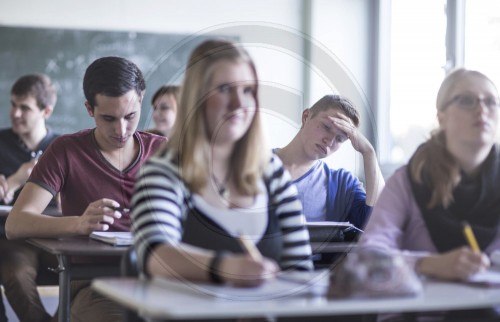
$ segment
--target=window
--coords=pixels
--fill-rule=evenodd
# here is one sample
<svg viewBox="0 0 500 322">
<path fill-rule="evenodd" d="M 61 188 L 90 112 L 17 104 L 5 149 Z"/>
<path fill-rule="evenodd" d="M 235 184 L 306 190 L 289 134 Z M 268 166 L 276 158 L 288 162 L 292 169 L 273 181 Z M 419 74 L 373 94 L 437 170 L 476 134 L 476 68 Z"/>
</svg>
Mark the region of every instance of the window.
<svg viewBox="0 0 500 322">
<path fill-rule="evenodd" d="M 496 0 L 483 0 L 479 1 L 467 1 L 465 8 L 465 44 L 464 63 L 465 67 L 478 70 L 486 74 L 499 88 L 500 84 L 500 1 Z"/>
<path fill-rule="evenodd" d="M 390 106 L 389 111 L 390 137 L 392 141 L 389 152 L 389 159 L 391 164 L 399 164 L 407 162 L 417 147 L 428 138 L 430 132 L 437 124 L 436 118 L 435 101 L 438 88 L 445 74 L 444 67 L 446 63 L 446 0 L 435 0 L 407 1 L 399 0 L 391 2 L 390 75 Z"/>
</svg>

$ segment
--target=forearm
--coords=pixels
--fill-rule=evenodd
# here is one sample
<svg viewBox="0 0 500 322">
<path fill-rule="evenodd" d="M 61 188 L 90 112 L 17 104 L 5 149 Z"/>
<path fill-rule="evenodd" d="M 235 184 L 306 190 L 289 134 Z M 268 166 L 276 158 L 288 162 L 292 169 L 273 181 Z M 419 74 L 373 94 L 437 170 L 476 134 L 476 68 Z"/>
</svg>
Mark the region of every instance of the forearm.
<svg viewBox="0 0 500 322">
<path fill-rule="evenodd" d="M 6 181 L 7 181 L 8 188 L 5 194 L 5 200 L 9 202 L 13 199 L 15 192 L 24 185 L 25 185 L 29 177 L 32 170 L 36 163 L 37 162 L 33 160 L 24 163 L 18 168 L 16 172 L 9 176 Z"/>
<path fill-rule="evenodd" d="M 48 238 L 54 238 L 72 236 L 77 235 L 76 227 L 77 227 L 77 217 L 73 216 L 63 217 L 55 217 L 27 211 L 20 211 L 15 209 L 15 206 L 9 215 L 6 224 L 6 234 L 8 239 L 14 239 L 35 237 Z"/>
<path fill-rule="evenodd" d="M 189 280 L 205 281 L 209 281 L 209 275 L 208 273 L 210 262 L 214 255 L 214 253 L 210 251 L 199 249 L 199 248 L 183 244 L 176 245 L 178 246 L 164 245 L 158 246 L 149 256 L 147 263 L 147 270 L 152 276 L 175 277 L 182 277 Z"/>
<path fill-rule="evenodd" d="M 424 275 L 433 276 L 434 274 L 435 276 L 432 261 L 433 263 L 433 259 L 428 257 L 423 257 L 419 259 L 418 259 L 415 264 L 415 269 L 416 273 Z"/>
<path fill-rule="evenodd" d="M 385 184 L 382 174 L 379 167 L 378 162 L 375 151 L 374 152 L 373 148 L 363 154 L 364 170 L 366 186 L 366 204 L 369 206 L 373 206 L 376 202 Z"/>
<path fill-rule="evenodd" d="M 76 235 L 78 217 L 74 216 L 62 217 L 55 217 L 43 215 L 43 211 L 53 197 L 51 193 L 35 184 L 28 182 L 24 187 L 14 205 L 7 219 L 6 226 L 6 234 L 9 239 L 36 237 L 60 237 Z"/>
<path fill-rule="evenodd" d="M 431 255 L 422 258 L 415 264 L 415 269 L 418 273 L 434 277 L 451 280 L 458 279 L 465 279 L 472 275 L 484 270 L 490 266 L 490 262 L 487 256 L 481 253 L 477 253 L 466 247 L 462 247 L 443 253 Z"/>
</svg>

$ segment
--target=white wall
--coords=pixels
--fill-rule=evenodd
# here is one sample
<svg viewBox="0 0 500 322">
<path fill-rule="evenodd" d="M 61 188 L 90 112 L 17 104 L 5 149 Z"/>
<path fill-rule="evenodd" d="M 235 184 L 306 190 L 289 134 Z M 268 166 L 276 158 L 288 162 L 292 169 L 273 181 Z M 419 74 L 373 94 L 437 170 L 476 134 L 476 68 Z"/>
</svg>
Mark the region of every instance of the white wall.
<svg viewBox="0 0 500 322">
<path fill-rule="evenodd" d="M 332 90 L 330 82 L 331 75 L 321 76 L 322 71 L 315 70 L 325 62 L 317 56 L 319 47 L 333 55 L 327 56 L 328 63 L 343 71 L 352 76 L 363 91 L 369 88 L 370 71 L 367 62 L 370 51 L 368 38 L 369 32 L 368 20 L 371 0 L 312 0 L 311 6 L 314 17 L 310 22 L 311 35 L 302 34 L 304 24 L 303 13 L 306 2 L 299 0 L 212 0 L 208 1 L 196 0 L 51 0 L 47 1 L 31 0 L 0 0 L 0 25 L 13 26 L 147 32 L 194 34 L 208 33 L 238 35 L 243 43 L 247 43 L 250 52 L 256 62 L 262 84 L 261 106 L 269 111 L 264 113 L 271 147 L 281 146 L 288 142 L 298 130 L 301 110 Z M 354 153 L 350 147 L 345 147 L 335 158 L 334 165 L 354 169 Z M 317 63 L 304 61 L 304 41 L 312 43 L 312 58 L 319 59 Z M 310 90 L 303 82 L 305 72 L 311 75 L 311 100 L 306 102 L 305 90 Z M 335 87 L 348 88 L 350 84 L 335 84 Z M 349 91 L 340 94 L 352 95 Z M 340 77 L 337 82 L 345 81 Z"/>
<path fill-rule="evenodd" d="M 312 57 L 316 68 L 311 69 L 310 82 L 310 98 L 314 102 L 329 92 L 346 96 L 352 100 L 361 114 L 361 130 L 367 133 L 369 128 L 374 126 L 372 97 L 370 91 L 371 86 L 370 81 L 372 74 L 370 63 L 370 58 L 374 53 L 371 37 L 373 37 L 372 24 L 372 7 L 377 2 L 372 0 L 314 0 L 312 8 L 311 34 L 314 38 L 315 44 L 312 48 Z M 361 175 L 363 166 L 362 160 L 349 143 L 345 143 L 338 152 L 329 157 L 326 161 L 334 168 L 347 168 Z"/>
</svg>

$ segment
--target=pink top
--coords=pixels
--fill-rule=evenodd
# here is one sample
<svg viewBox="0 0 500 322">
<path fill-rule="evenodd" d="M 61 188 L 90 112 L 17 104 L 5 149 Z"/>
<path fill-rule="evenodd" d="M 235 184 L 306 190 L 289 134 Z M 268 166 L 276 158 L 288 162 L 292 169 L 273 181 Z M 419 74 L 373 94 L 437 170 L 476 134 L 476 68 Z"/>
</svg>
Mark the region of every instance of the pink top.
<svg viewBox="0 0 500 322">
<path fill-rule="evenodd" d="M 407 174 L 406 165 L 397 170 L 388 180 L 374 208 L 364 232 L 359 240 L 360 245 L 372 247 L 402 251 L 410 264 L 421 256 L 431 253 L 436 253 L 437 249 L 433 243 L 430 236 L 420 210 L 414 198 Z M 497 233 L 497 236 L 485 251 L 488 255 L 494 250 L 500 248 L 500 237 Z"/>
</svg>

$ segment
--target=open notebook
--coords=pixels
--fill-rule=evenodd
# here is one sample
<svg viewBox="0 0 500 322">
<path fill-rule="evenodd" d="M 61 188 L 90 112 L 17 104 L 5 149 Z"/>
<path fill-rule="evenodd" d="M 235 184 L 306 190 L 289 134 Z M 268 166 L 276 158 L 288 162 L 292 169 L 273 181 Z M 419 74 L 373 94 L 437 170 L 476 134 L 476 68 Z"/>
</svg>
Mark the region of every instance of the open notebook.
<svg viewBox="0 0 500 322">
<path fill-rule="evenodd" d="M 494 287 L 500 287 L 500 250 L 495 250 L 490 255 L 490 259 L 492 266 L 487 270 L 483 272 L 480 272 L 469 277 L 466 281 L 471 284 L 479 286 Z"/>
<path fill-rule="evenodd" d="M 133 238 L 131 233 L 129 232 L 104 232 L 98 231 L 100 232 L 93 232 L 90 234 L 90 238 L 104 242 L 112 245 L 119 246 L 128 246 L 133 244 Z"/>
<path fill-rule="evenodd" d="M 469 277 L 466 281 L 468 284 L 477 285 L 475 286 L 494 287 L 500 287 L 500 272 L 497 267 L 493 267 L 483 272 L 480 272 Z"/>
</svg>

